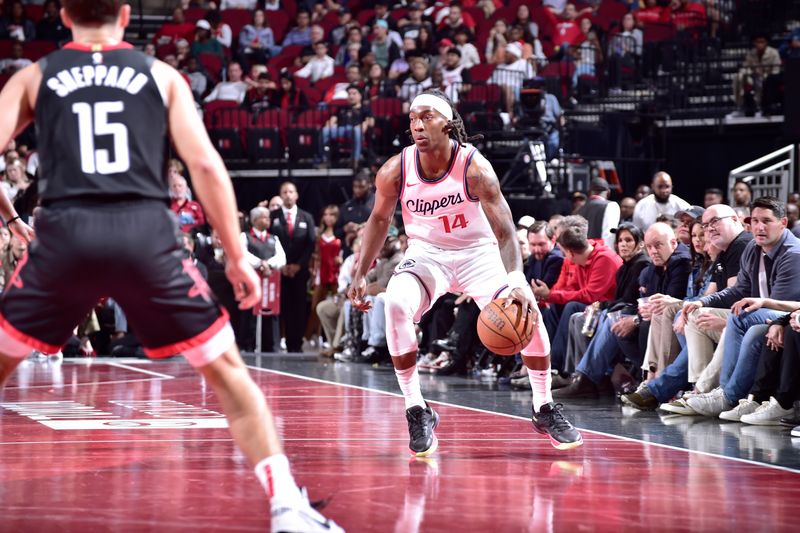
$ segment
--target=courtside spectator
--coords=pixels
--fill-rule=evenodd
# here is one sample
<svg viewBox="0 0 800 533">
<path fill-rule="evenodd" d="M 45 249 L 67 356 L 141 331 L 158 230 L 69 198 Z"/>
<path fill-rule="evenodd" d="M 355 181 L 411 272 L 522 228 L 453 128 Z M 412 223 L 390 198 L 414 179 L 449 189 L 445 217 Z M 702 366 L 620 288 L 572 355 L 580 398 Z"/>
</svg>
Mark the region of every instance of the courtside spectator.
<svg viewBox="0 0 800 533">
<path fill-rule="evenodd" d="M 171 199 L 170 209 L 178 216 L 178 223 L 182 232 L 188 233 L 205 225 L 206 221 L 202 206 L 197 202 L 190 199 L 188 184 L 186 179 L 183 175 L 184 169 L 183 165 L 179 160 L 171 159 L 168 164 L 168 172 L 169 192 Z"/>
<path fill-rule="evenodd" d="M 228 74 L 228 81 L 224 81 L 217 84 L 209 95 L 205 98 L 204 102 L 209 102 L 217 100 L 232 101 L 242 103 L 248 88 L 247 84 L 242 79 L 243 73 L 241 65 L 235 61 L 230 63 L 227 70 Z"/>
<path fill-rule="evenodd" d="M 23 57 L 24 51 L 24 47 L 22 41 L 15 41 L 12 46 L 11 57 L 0 60 L 0 73 L 7 75 L 11 75 L 20 70 L 32 64 L 32 60 Z"/>
<path fill-rule="evenodd" d="M 615 242 L 615 236 L 611 231 L 619 225 L 620 219 L 620 209 L 618 203 L 607 200 L 610 194 L 610 186 L 604 178 L 593 178 L 589 188 L 589 197 L 587 201 L 577 214 L 584 217 L 588 222 L 588 239 L 603 239 L 609 248 L 613 249 Z"/>
</svg>

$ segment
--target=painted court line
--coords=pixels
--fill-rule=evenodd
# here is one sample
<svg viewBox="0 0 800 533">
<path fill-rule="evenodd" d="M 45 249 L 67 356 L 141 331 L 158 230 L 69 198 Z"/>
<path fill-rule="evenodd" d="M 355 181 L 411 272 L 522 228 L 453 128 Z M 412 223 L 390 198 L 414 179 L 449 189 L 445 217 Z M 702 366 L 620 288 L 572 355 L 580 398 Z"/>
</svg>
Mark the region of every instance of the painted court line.
<svg viewBox="0 0 800 533">
<path fill-rule="evenodd" d="M 646 441 L 629 437 L 616 435 L 604 432 L 581 428 L 576 428 L 580 431 L 616 439 L 664 448 L 687 453 L 692 453 L 710 457 L 744 463 L 749 465 L 779 470 L 800 475 L 800 471 L 783 466 L 760 462 L 742 458 L 731 457 L 709 452 L 688 449 L 660 443 Z M 402 398 L 401 394 L 360 386 L 329 381 L 317 378 L 313 378 L 281 371 L 250 366 L 251 369 L 325 384 L 368 391 L 391 396 Z M 529 421 L 529 418 L 497 412 L 435 400 L 427 400 L 428 402 L 471 411 L 521 420 Z"/>
<path fill-rule="evenodd" d="M 139 368 L 129 365 L 117 362 L 108 361 L 104 361 L 99 364 L 106 364 L 106 365 L 125 369 L 143 373 L 164 379 L 175 379 L 175 376 L 165 374 L 143 369 Z"/>
</svg>

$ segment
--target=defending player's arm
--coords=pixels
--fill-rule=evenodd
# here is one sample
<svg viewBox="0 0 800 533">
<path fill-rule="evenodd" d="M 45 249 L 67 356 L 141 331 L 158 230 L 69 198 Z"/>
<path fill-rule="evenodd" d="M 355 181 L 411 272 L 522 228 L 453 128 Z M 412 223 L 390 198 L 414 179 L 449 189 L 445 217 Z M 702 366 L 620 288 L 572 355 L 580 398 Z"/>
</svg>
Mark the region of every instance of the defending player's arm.
<svg viewBox="0 0 800 533">
<path fill-rule="evenodd" d="M 178 153 L 188 166 L 196 193 L 201 202 L 210 223 L 216 230 L 226 255 L 226 274 L 233 286 L 240 308 L 245 309 L 253 306 L 260 298 L 260 286 L 255 272 L 248 263 L 239 239 L 240 231 L 233 188 L 222 159 L 214 148 L 196 111 L 189 87 L 176 71 L 160 61 L 156 61 L 153 67 L 153 76 L 165 82 L 170 133 Z"/>
<path fill-rule="evenodd" d="M 348 295 L 355 307 L 363 311 L 368 310 L 371 306 L 369 302 L 364 301 L 366 286 L 365 276 L 378 254 L 383 245 L 394 216 L 400 189 L 401 170 L 400 166 L 401 158 L 397 155 L 388 160 L 377 173 L 376 180 L 376 190 L 374 207 L 364 229 L 360 254 Z"/>
<path fill-rule="evenodd" d="M 38 88 L 42 78 L 41 70 L 38 64 L 33 64 L 21 70 L 12 77 L 7 83 L 0 94 L 0 146 L 5 146 L 29 125 L 34 117 L 33 109 Z M 34 237 L 34 230 L 19 218 L 11 202 L 5 194 L 0 194 L 0 214 L 7 223 L 10 230 L 19 238 L 29 244 Z"/>
<path fill-rule="evenodd" d="M 482 154 L 476 153 L 467 172 L 467 181 L 470 193 L 479 199 L 488 221 L 497 239 L 502 260 L 509 275 L 508 280 L 509 286 L 512 290 L 508 300 L 517 300 L 533 311 L 536 307 L 535 300 L 522 270 L 522 259 L 511 211 L 500 189 L 499 181 L 491 165 Z"/>
</svg>

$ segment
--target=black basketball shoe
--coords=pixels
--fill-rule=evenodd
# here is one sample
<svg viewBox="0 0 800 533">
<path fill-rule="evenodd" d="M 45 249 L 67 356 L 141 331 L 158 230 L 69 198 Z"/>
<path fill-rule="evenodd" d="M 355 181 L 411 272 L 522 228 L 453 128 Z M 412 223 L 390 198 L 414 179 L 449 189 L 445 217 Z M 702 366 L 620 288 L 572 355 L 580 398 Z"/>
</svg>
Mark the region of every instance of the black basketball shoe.
<svg viewBox="0 0 800 533">
<path fill-rule="evenodd" d="M 438 426 L 439 420 L 439 415 L 429 406 L 423 408 L 420 406 L 414 406 L 406 410 L 406 415 L 410 437 L 409 446 L 410 450 L 418 457 L 424 457 L 430 455 L 435 452 L 438 446 L 438 441 L 433 431 Z"/>
<path fill-rule="evenodd" d="M 565 450 L 578 447 L 583 444 L 581 435 L 564 416 L 561 411 L 564 406 L 560 403 L 555 403 L 551 402 L 542 406 L 539 412 L 533 411 L 532 422 L 534 430 L 539 433 L 548 435 L 553 446 L 558 449 Z"/>
</svg>

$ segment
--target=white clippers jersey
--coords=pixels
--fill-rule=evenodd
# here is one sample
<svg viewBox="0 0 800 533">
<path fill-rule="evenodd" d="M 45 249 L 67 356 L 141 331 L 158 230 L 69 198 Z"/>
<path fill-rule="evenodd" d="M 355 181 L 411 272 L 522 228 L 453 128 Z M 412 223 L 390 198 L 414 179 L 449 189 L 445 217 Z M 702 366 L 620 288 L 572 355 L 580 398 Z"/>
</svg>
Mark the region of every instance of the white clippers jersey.
<svg viewBox="0 0 800 533">
<path fill-rule="evenodd" d="M 449 170 L 442 176 L 434 180 L 421 179 L 419 172 L 419 154 L 415 145 L 405 147 L 400 158 L 402 167 L 400 197 L 405 231 L 410 240 L 417 239 L 443 249 L 456 250 L 490 244 L 496 244 L 497 240 L 478 199 L 470 195 L 467 189 L 466 172 L 477 149 L 470 145 L 461 146 L 455 141 L 451 141 L 454 153 Z"/>
</svg>

